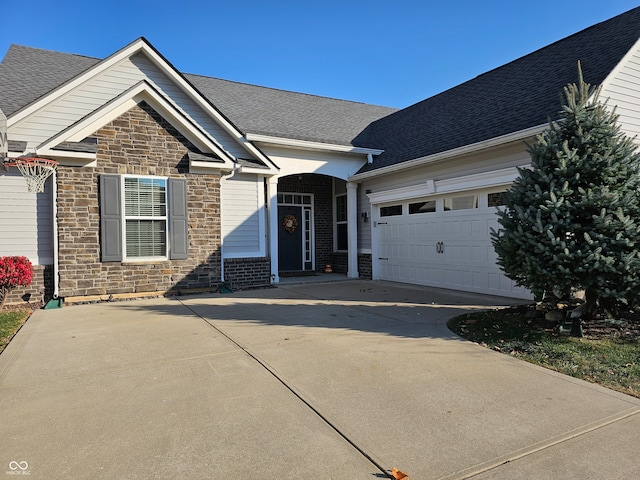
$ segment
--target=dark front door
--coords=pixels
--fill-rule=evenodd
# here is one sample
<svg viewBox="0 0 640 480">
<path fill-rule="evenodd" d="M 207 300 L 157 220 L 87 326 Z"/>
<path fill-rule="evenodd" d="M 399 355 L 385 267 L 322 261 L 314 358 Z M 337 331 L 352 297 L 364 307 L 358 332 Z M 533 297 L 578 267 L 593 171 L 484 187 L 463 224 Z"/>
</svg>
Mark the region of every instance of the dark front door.
<svg viewBox="0 0 640 480">
<path fill-rule="evenodd" d="M 302 207 L 294 206 L 278 206 L 279 228 L 278 226 L 279 236 L 278 254 L 279 262 L 279 271 L 299 271 L 303 270 L 303 239 L 302 234 L 304 227 L 304 222 L 302 216 Z"/>
</svg>

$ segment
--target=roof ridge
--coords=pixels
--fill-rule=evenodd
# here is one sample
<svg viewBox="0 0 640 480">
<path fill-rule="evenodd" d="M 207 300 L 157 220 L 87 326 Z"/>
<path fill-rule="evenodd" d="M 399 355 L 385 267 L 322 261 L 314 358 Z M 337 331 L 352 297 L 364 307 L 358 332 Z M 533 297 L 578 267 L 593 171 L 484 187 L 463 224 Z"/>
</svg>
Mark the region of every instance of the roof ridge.
<svg viewBox="0 0 640 480">
<path fill-rule="evenodd" d="M 64 52 L 58 50 L 36 47 L 25 45 L 20 44 L 12 43 L 7 51 L 8 52 L 11 48 L 16 47 L 45 52 L 61 55 L 71 56 L 89 59 L 99 61 L 103 60 L 103 58 L 88 55 Z"/>
<path fill-rule="evenodd" d="M 586 80 L 595 85 L 601 84 L 640 39 L 640 6 L 623 13 L 584 28 L 481 74 L 413 104 L 397 112 L 372 122 L 354 141 L 372 144 L 385 151 L 374 163 L 363 167 L 361 173 L 450 150 L 546 124 L 560 109 L 562 87 L 577 80 L 577 61 L 581 61 Z"/>
<path fill-rule="evenodd" d="M 249 87 L 281 92 L 291 94 L 303 95 L 310 97 L 314 97 L 326 100 L 331 100 L 348 103 L 389 109 L 392 110 L 400 110 L 400 108 L 357 101 L 321 95 L 284 89 L 282 88 L 272 87 L 245 82 L 232 80 L 206 75 L 181 72 L 184 75 L 195 77 L 199 77 L 240 85 L 244 85 Z"/>
<path fill-rule="evenodd" d="M 640 10 L 640 6 L 628 10 L 613 17 L 604 20 L 586 27 L 578 31 L 563 37 L 551 43 L 542 46 L 533 51 L 527 53 L 505 63 L 484 72 L 466 81 L 451 88 L 455 88 L 455 87 L 484 76 L 503 68 L 528 57 L 538 54 L 541 51 L 550 48 L 559 43 L 568 41 L 572 38 L 576 36 L 585 34 L 587 31 L 598 28 L 602 28 L 602 24 L 612 22 L 618 20 L 618 17 L 626 15 L 635 10 Z"/>
</svg>

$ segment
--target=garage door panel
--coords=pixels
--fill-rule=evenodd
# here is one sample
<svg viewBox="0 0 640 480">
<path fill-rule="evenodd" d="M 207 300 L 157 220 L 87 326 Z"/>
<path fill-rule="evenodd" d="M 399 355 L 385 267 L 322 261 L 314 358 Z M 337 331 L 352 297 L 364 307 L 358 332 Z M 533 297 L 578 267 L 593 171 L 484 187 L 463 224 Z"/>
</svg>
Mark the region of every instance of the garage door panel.
<svg viewBox="0 0 640 480">
<path fill-rule="evenodd" d="M 494 208 L 457 211 L 388 217 L 378 224 L 378 269 L 380 278 L 386 280 L 501 295 L 530 298 L 530 294 L 521 287 L 516 287 L 513 282 L 504 276 L 496 264 L 496 255 L 491 242 L 490 231 L 498 226 L 496 213 Z"/>
</svg>

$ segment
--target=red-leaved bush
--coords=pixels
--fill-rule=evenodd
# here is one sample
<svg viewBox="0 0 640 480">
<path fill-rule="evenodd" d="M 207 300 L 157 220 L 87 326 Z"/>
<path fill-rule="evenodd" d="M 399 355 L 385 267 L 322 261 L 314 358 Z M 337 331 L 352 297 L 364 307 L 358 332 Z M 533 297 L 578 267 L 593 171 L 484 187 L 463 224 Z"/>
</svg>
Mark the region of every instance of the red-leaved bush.
<svg viewBox="0 0 640 480">
<path fill-rule="evenodd" d="M 27 286 L 31 284 L 33 273 L 33 266 L 26 256 L 5 256 L 0 258 L 0 309 L 2 309 L 10 291 L 19 286 Z"/>
</svg>

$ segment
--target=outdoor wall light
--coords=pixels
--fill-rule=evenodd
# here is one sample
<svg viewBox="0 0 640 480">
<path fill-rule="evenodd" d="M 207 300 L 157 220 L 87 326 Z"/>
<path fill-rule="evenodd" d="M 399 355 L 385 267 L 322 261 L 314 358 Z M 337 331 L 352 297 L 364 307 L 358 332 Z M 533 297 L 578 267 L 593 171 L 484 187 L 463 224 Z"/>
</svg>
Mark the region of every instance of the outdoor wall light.
<svg viewBox="0 0 640 480">
<path fill-rule="evenodd" d="M 366 223 L 367 221 L 368 223 L 368 213 L 366 212 L 362 212 L 361 215 L 362 221 Z"/>
</svg>

